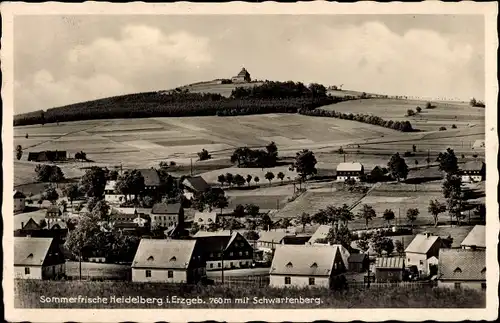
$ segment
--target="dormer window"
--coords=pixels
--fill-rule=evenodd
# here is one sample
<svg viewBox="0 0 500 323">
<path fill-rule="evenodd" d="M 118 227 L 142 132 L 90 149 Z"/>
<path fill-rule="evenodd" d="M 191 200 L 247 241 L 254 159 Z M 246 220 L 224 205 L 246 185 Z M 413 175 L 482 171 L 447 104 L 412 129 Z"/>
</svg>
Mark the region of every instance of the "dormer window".
<svg viewBox="0 0 500 323">
<path fill-rule="evenodd" d="M 316 262 L 313 263 L 313 265 L 312 263 L 310 267 L 313 268 L 317 268 L 318 266 Z"/>
<path fill-rule="evenodd" d="M 485 273 L 486 271 L 486 267 L 484 267 L 481 271 L 481 273 Z"/>
<path fill-rule="evenodd" d="M 286 267 L 291 268 L 293 267 L 293 265 L 290 261 L 289 263 L 287 263 Z"/>
<path fill-rule="evenodd" d="M 154 257 L 153 256 L 149 256 L 147 260 L 148 261 L 154 261 Z"/>
<path fill-rule="evenodd" d="M 461 268 L 457 267 L 454 271 L 454 273 L 462 273 L 462 272 Z"/>
<path fill-rule="evenodd" d="M 29 259 L 33 258 L 33 254 L 31 253 L 26 257 Z"/>
<path fill-rule="evenodd" d="M 176 257 L 174 255 L 171 259 L 170 257 L 170 261 L 176 261 Z"/>
</svg>

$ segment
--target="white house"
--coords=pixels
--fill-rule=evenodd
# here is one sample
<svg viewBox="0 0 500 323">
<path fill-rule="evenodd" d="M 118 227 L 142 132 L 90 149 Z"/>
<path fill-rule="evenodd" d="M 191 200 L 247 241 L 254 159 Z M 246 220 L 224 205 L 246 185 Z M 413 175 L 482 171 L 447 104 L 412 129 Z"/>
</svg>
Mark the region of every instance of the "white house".
<svg viewBox="0 0 500 323">
<path fill-rule="evenodd" d="M 316 230 L 309 240 L 308 243 L 309 244 L 314 244 L 319 240 L 326 239 L 331 228 L 331 226 L 329 225 L 320 225 Z"/>
<path fill-rule="evenodd" d="M 343 182 L 350 178 L 354 179 L 356 181 L 360 181 L 361 177 L 364 173 L 364 168 L 362 164 L 358 162 L 345 162 L 339 164 L 336 169 L 336 175 L 337 181 L 342 182 Z"/>
<path fill-rule="evenodd" d="M 238 75 L 232 77 L 231 79 L 233 83 L 240 83 L 251 82 L 251 80 L 250 73 L 243 67 L 241 71 L 238 74 Z"/>
<path fill-rule="evenodd" d="M 153 206 L 150 214 L 151 220 L 151 226 L 153 227 L 166 228 L 178 225 L 184 225 L 184 211 L 180 203 L 169 204 L 167 203 L 158 203 Z"/>
<path fill-rule="evenodd" d="M 116 190 L 116 181 L 112 180 L 108 180 L 106 183 L 105 190 L 105 201 L 106 201 L 111 204 L 117 204 L 121 203 L 124 199 L 124 195 L 123 194 L 119 194 Z"/>
<path fill-rule="evenodd" d="M 53 238 L 15 237 L 14 240 L 14 275 L 16 279 L 54 279 L 65 275 L 65 261 L 64 256 L 58 245 Z"/>
<path fill-rule="evenodd" d="M 13 195 L 14 209 L 14 213 L 23 212 L 26 206 L 25 199 L 26 201 L 26 196 L 22 192 L 15 190 L 14 189 Z"/>
<path fill-rule="evenodd" d="M 206 230 L 212 224 L 214 224 L 218 222 L 218 216 L 216 212 L 195 212 L 193 223 L 197 223 L 199 227 L 204 229 Z"/>
<path fill-rule="evenodd" d="M 459 166 L 459 172 L 461 176 L 463 182 L 471 183 L 472 182 L 479 182 L 484 180 L 486 174 L 485 173 L 485 163 L 481 161 L 471 161 Z"/>
<path fill-rule="evenodd" d="M 270 270 L 270 286 L 277 287 L 330 287 L 335 276 L 345 272 L 347 264 L 344 263 L 338 246 L 322 245 L 280 245 L 276 247 L 275 253 Z"/>
<path fill-rule="evenodd" d="M 146 239 L 142 239 L 137 250 L 136 254 L 132 263 L 132 281 L 137 282 L 190 283 L 190 284 L 199 282 L 202 278 L 206 276 L 205 263 L 200 254 L 195 254 L 195 249 L 197 244 L 197 240 L 180 240 Z"/>
<path fill-rule="evenodd" d="M 455 249 L 441 249 L 439 254 L 438 275 L 438 286 L 457 289 L 466 288 L 480 290 L 486 290 L 486 254 L 485 250 Z"/>
<path fill-rule="evenodd" d="M 435 261 L 429 261 L 430 258 L 434 257 L 439 258 L 439 251 L 442 246 L 442 242 L 440 237 L 431 235 L 427 233 L 415 235 L 415 237 L 405 250 L 406 258 L 406 267 L 416 266 L 418 269 L 420 275 L 430 275 L 430 265 L 435 264 Z"/>
<path fill-rule="evenodd" d="M 468 234 L 462 242 L 461 245 L 462 249 L 486 249 L 486 229 L 485 225 L 476 225 Z"/>
</svg>

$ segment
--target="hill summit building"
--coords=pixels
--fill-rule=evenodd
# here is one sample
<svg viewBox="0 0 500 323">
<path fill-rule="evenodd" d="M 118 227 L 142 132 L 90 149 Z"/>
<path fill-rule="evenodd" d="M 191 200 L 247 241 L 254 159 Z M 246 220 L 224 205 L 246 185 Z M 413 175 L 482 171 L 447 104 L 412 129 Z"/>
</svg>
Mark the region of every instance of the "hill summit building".
<svg viewBox="0 0 500 323">
<path fill-rule="evenodd" d="M 251 80 L 250 73 L 243 67 L 241 71 L 235 76 L 232 77 L 231 80 L 234 83 L 242 83 L 251 82 Z"/>
</svg>

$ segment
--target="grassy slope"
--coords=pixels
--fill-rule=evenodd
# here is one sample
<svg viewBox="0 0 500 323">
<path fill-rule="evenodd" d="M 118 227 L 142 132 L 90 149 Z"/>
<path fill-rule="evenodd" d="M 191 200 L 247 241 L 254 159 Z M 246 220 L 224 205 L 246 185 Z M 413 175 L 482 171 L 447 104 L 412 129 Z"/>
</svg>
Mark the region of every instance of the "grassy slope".
<svg viewBox="0 0 500 323">
<path fill-rule="evenodd" d="M 377 308 L 478 308 L 485 307 L 486 297 L 484 293 L 471 290 L 453 290 L 425 287 L 416 287 L 410 288 L 392 287 L 372 288 L 368 290 L 353 288 L 344 293 L 334 292 L 322 288 L 314 289 L 280 289 L 268 287 L 260 288 L 253 287 L 233 288 L 218 286 L 194 286 L 121 282 L 84 282 L 38 281 L 18 280 L 15 284 L 15 307 L 30 308 L 158 308 L 158 304 L 49 304 L 40 302 L 40 296 L 51 297 L 74 297 L 79 295 L 91 297 L 130 296 L 138 296 L 154 298 L 164 298 L 175 295 L 186 298 L 194 298 L 199 297 L 207 303 L 188 306 L 184 304 L 163 304 L 162 308 L 194 308 L 198 307 L 211 308 L 251 308 L 255 307 L 270 308 Z M 251 300 L 255 297 L 264 297 L 268 298 L 285 297 L 321 298 L 321 304 L 284 304 L 262 305 L 244 304 L 233 304 L 215 305 L 209 303 L 209 297 L 220 297 L 234 299 L 248 296 Z"/>
</svg>

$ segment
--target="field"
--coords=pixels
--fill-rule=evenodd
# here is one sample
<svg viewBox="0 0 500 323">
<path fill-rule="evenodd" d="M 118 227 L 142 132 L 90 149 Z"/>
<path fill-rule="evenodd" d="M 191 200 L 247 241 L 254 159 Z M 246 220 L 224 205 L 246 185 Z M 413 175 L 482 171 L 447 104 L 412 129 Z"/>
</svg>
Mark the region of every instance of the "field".
<svg viewBox="0 0 500 323">
<path fill-rule="evenodd" d="M 110 264 L 106 264 L 87 262 L 82 262 L 82 278 L 87 279 L 97 279 L 95 278 L 112 280 L 115 279 L 125 279 L 129 278 L 131 274 L 131 270 L 130 266 L 126 265 Z M 79 263 L 72 261 L 66 261 L 66 275 L 73 279 L 79 279 Z"/>
<path fill-rule="evenodd" d="M 346 292 L 336 292 L 321 288 L 311 289 L 280 289 L 268 287 L 261 288 L 249 287 L 236 289 L 223 286 L 199 286 L 120 282 L 80 282 L 76 281 L 64 282 L 53 281 L 17 280 L 15 284 L 15 300 L 14 307 L 19 308 L 91 308 L 95 309 L 114 308 L 252 308 L 382 308 L 484 308 L 486 304 L 486 293 L 467 289 L 457 290 L 442 289 L 425 286 L 409 288 L 404 288 L 396 286 L 373 287 L 369 289 L 353 288 Z M 155 298 L 155 303 L 144 304 L 139 303 L 118 303 L 114 302 L 106 304 L 100 303 L 49 303 L 40 301 L 41 296 L 50 297 L 75 297 L 79 295 L 86 297 L 98 297 L 105 298 L 109 301 L 112 296 Z M 312 303 L 253 304 L 253 297 L 272 299 L 285 297 L 294 298 L 312 298 Z M 199 304 L 193 304 L 166 302 L 166 297 L 173 295 L 185 298 L 200 298 L 203 303 Z M 210 298 L 221 298 L 225 304 L 216 304 L 210 303 Z M 237 303 L 236 298 L 243 298 L 247 296 L 251 299 L 248 303 Z M 231 299 L 227 303 L 224 299 Z"/>
</svg>

